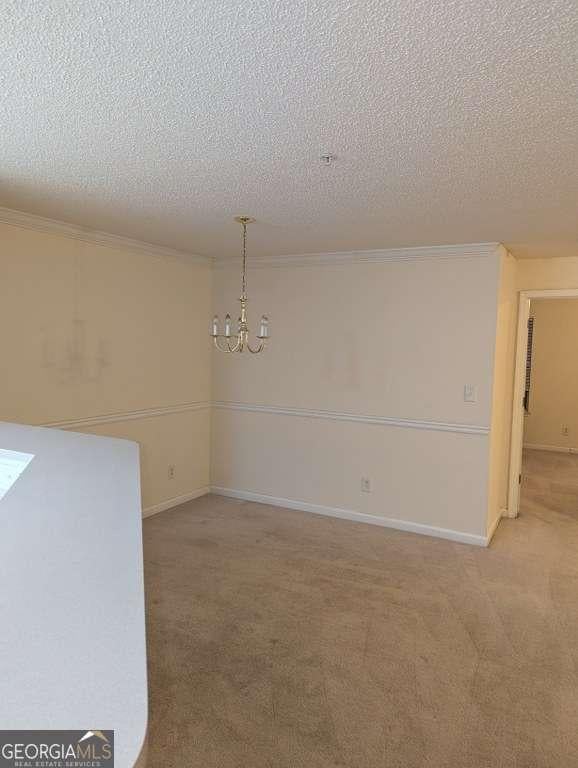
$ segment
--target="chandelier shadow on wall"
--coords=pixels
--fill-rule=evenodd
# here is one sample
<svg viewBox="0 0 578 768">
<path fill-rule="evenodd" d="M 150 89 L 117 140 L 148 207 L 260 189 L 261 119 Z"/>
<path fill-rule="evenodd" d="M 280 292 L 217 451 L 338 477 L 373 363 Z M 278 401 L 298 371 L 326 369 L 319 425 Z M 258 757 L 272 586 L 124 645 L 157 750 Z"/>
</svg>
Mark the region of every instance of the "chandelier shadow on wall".
<svg viewBox="0 0 578 768">
<path fill-rule="evenodd" d="M 211 335 L 214 341 L 215 347 L 221 351 L 228 353 L 241 352 L 247 350 L 253 354 L 258 354 L 264 349 L 269 336 L 268 318 L 264 314 L 261 318 L 260 330 L 257 336 L 258 343 L 256 347 L 251 346 L 249 340 L 250 334 L 247 319 L 246 270 L 246 235 L 247 225 L 255 220 L 250 217 L 246 216 L 239 216 L 234 219 L 243 226 L 242 257 L 242 289 L 240 298 L 241 310 L 236 333 L 232 335 L 231 328 L 231 316 L 227 313 L 224 323 L 224 332 L 219 334 L 219 318 L 216 314 L 213 319 Z"/>
</svg>

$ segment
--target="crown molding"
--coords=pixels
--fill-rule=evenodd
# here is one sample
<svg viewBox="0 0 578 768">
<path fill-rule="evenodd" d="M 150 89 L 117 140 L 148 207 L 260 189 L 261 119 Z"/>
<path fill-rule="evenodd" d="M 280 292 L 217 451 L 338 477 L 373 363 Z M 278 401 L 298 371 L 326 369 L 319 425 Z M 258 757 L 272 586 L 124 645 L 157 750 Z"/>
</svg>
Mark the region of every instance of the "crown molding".
<svg viewBox="0 0 578 768">
<path fill-rule="evenodd" d="M 156 257 L 176 259 L 188 263 L 196 263 L 211 264 L 212 260 L 210 258 L 181 251 L 121 236 L 40 216 L 9 208 L 0 207 L 0 223 L 6 224 L 32 230 L 59 235 L 84 242 Z"/>
<path fill-rule="evenodd" d="M 348 251 L 283 255 L 275 255 L 260 257 L 248 257 L 247 262 L 253 268 L 299 266 L 318 266 L 338 264 L 399 262 L 420 260 L 441 259 L 453 259 L 487 257 L 497 254 L 504 247 L 497 242 L 412 247 L 404 248 Z M 220 268 L 239 264 L 240 258 L 219 258 L 213 259 L 214 266 Z"/>
<path fill-rule="evenodd" d="M 496 254 L 504 247 L 497 242 L 411 247 L 403 248 L 345 251 L 249 257 L 246 262 L 253 268 L 300 266 L 312 267 L 327 265 L 359 263 L 379 263 L 436 259 L 448 259 L 486 257 Z M 0 207 L 0 223 L 62 236 L 88 243 L 163 258 L 170 258 L 190 263 L 208 264 L 218 268 L 239 265 L 240 258 L 211 258 L 174 249 L 48 218 L 9 208 Z"/>
</svg>

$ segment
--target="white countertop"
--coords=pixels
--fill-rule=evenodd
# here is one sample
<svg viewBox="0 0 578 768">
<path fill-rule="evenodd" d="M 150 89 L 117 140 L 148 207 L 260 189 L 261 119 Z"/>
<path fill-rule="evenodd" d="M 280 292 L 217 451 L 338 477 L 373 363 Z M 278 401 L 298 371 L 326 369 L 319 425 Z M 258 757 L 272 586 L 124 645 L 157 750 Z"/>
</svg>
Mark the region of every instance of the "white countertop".
<svg viewBox="0 0 578 768">
<path fill-rule="evenodd" d="M 0 729 L 115 729 L 115 768 L 132 768 L 137 762 L 147 731 L 147 686 L 139 459 L 137 444 L 128 441 L 0 422 L 0 449 L 34 455 L 10 488 L 0 495 Z"/>
</svg>

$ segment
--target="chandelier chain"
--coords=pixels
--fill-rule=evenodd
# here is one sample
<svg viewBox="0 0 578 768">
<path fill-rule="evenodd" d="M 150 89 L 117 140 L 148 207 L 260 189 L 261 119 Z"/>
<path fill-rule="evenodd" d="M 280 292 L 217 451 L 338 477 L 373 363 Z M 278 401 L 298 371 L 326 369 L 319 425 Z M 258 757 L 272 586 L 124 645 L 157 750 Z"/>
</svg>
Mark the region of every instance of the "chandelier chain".
<svg viewBox="0 0 578 768">
<path fill-rule="evenodd" d="M 242 296 L 246 298 L 246 244 L 247 222 L 243 221 L 242 226 L 243 224 L 243 263 L 242 286 Z"/>
</svg>

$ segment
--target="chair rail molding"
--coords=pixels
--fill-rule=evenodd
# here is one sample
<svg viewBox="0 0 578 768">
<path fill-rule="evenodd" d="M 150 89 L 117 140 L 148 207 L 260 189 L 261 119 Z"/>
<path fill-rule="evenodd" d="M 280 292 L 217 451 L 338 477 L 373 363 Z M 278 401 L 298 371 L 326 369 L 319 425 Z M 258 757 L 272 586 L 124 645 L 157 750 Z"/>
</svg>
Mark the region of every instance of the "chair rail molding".
<svg viewBox="0 0 578 768">
<path fill-rule="evenodd" d="M 217 409 L 271 414 L 338 421 L 345 421 L 396 427 L 470 434 L 485 435 L 489 433 L 489 426 L 454 423 L 449 423 L 430 420 L 424 420 L 360 414 L 352 412 L 346 412 L 311 409 L 221 401 L 213 402 L 213 407 Z"/>
<path fill-rule="evenodd" d="M 197 401 L 188 403 L 121 412 L 115 412 L 107 414 L 84 417 L 67 420 L 43 422 L 37 426 L 65 429 L 80 428 L 109 423 L 118 423 L 135 420 L 138 420 L 188 412 L 193 411 L 199 411 L 209 409 L 212 404 L 208 401 Z"/>
<path fill-rule="evenodd" d="M 404 428 L 481 435 L 487 435 L 490 427 L 483 425 L 457 423 L 363 414 L 347 411 L 335 411 L 223 401 L 197 401 L 188 403 L 83 417 L 75 419 L 46 421 L 37 426 L 67 429 L 85 427 L 109 423 L 119 423 L 127 421 L 159 417 L 172 414 L 211 409 L 260 413 L 315 419 L 324 419 L 334 421 L 343 421 Z"/>
</svg>

